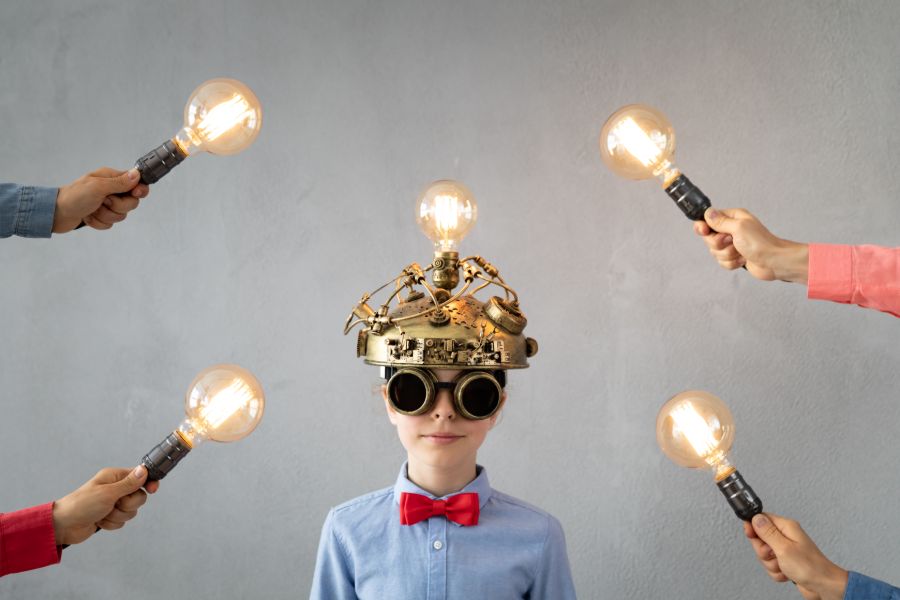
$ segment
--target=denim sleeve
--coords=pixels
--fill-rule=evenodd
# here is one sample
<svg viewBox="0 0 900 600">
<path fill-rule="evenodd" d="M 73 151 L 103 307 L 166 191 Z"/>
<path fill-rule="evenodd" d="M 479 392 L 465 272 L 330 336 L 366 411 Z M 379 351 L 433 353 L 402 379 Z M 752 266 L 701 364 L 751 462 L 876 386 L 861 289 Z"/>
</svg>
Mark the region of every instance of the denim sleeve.
<svg viewBox="0 0 900 600">
<path fill-rule="evenodd" d="M 323 526 L 310 596 L 310 600 L 357 600 L 352 564 L 334 526 L 334 509 L 329 513 Z"/>
<path fill-rule="evenodd" d="M 556 518 L 549 516 L 548 531 L 544 544 L 543 551 L 537 569 L 534 583 L 528 597 L 532 600 L 575 600 L 576 596 L 567 554 L 565 538 L 561 524 Z"/>
<path fill-rule="evenodd" d="M 14 235 L 23 237 L 38 238 L 50 238 L 55 211 L 58 188 L 50 188 L 31 186 L 22 186 L 10 183 L 0 183 L 0 238 L 6 238 Z"/>
<path fill-rule="evenodd" d="M 900 589 L 892 586 L 888 584 L 854 572 L 850 572 L 847 586 L 843 600 L 900 600 Z"/>
</svg>

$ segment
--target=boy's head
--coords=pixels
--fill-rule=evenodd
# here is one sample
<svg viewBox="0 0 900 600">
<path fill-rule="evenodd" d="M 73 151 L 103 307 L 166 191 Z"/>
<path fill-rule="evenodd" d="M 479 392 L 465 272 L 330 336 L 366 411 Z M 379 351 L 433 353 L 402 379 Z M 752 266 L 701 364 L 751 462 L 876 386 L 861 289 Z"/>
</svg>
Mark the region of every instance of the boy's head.
<svg viewBox="0 0 900 600">
<path fill-rule="evenodd" d="M 493 427 L 506 399 L 505 384 L 505 372 L 440 369 L 386 369 L 387 382 L 381 387 L 389 420 L 397 429 L 398 435 L 411 461 L 439 469 L 451 469 L 474 462 L 478 450 Z"/>
<path fill-rule="evenodd" d="M 514 290 L 501 278 L 497 269 L 479 256 L 458 259 L 457 253 L 439 253 L 425 271 L 414 263 L 406 267 L 401 274 L 373 292 L 364 295 L 345 323 L 345 334 L 357 325 L 362 325 L 357 342 L 357 354 L 369 364 L 381 366 L 385 382 L 382 391 L 387 413 L 411 459 L 437 467 L 473 464 L 476 452 L 493 426 L 506 399 L 506 370 L 528 368 L 528 359 L 538 353 L 537 341 L 522 334 L 527 323 Z M 483 301 L 474 295 L 490 284 L 502 289 L 503 297 L 492 296 Z M 391 295 L 376 311 L 368 303 L 373 295 L 384 289 Z M 463 288 L 454 293 L 452 289 L 460 277 L 437 277 L 436 272 L 462 271 Z M 436 284 L 430 287 L 425 278 L 426 271 L 432 271 Z"/>
</svg>

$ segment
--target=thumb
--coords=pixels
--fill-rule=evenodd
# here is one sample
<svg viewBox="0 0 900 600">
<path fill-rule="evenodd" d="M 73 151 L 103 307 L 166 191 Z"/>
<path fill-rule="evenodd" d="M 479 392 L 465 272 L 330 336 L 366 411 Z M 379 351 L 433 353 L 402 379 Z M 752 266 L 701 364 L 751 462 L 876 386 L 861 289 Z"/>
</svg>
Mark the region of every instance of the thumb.
<svg viewBox="0 0 900 600">
<path fill-rule="evenodd" d="M 707 209 L 704 215 L 704 219 L 711 229 L 718 232 L 735 234 L 737 220 L 723 211 L 712 208 Z"/>
<path fill-rule="evenodd" d="M 110 484 L 120 498 L 136 491 L 142 487 L 147 477 L 147 470 L 143 465 L 139 465 L 129 472 L 125 477 L 120 480 Z"/>
<path fill-rule="evenodd" d="M 140 181 L 140 173 L 135 167 L 116 176 L 108 177 L 96 177 L 95 180 L 104 194 L 111 194 L 127 192 L 134 188 Z"/>
<path fill-rule="evenodd" d="M 752 520 L 752 526 L 759 538 L 765 542 L 770 546 L 777 556 L 787 549 L 791 542 L 765 513 L 761 513 L 754 516 Z"/>
</svg>

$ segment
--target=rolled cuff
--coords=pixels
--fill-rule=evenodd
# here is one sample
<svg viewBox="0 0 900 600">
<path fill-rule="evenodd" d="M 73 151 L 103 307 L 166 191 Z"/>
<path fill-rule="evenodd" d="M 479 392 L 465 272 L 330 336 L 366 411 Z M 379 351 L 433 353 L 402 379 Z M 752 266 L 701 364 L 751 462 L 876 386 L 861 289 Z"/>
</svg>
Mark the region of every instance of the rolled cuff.
<svg viewBox="0 0 900 600">
<path fill-rule="evenodd" d="M 808 283 L 808 298 L 846 303 L 851 301 L 853 290 L 852 255 L 851 246 L 845 245 L 817 244 L 809 244 Z"/>
<path fill-rule="evenodd" d="M 61 550 L 56 545 L 52 514 L 53 502 L 46 504 L 0 515 L 0 576 L 7 574 L 31 570 L 58 563 L 61 557 Z"/>
<path fill-rule="evenodd" d="M 894 594 L 899 591 L 888 584 L 854 572 L 850 572 L 844 598 L 844 600 L 892 600 L 898 597 Z"/>
</svg>

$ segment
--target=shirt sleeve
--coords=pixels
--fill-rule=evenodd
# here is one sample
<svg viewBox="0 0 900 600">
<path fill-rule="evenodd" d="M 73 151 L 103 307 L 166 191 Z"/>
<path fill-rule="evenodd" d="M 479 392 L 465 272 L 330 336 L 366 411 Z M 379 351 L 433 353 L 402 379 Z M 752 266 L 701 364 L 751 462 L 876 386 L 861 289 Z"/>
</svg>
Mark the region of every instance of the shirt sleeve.
<svg viewBox="0 0 900 600">
<path fill-rule="evenodd" d="M 900 589 L 885 583 L 854 572 L 850 572 L 847 586 L 843 600 L 900 600 Z"/>
<path fill-rule="evenodd" d="M 533 586 L 528 596 L 529 600 L 574 600 L 576 596 L 567 554 L 565 538 L 561 523 L 551 515 L 549 519 L 547 536 L 544 543 Z"/>
<path fill-rule="evenodd" d="M 14 235 L 23 237 L 40 238 L 51 238 L 53 222 L 55 211 L 58 188 L 50 188 L 31 186 L 22 186 L 10 183 L 0 183 L 0 238 L 6 238 Z"/>
<path fill-rule="evenodd" d="M 888 248 L 870 245 L 855 246 L 820 244 L 809 244 L 808 298 L 855 304 L 862 307 L 875 309 L 900 317 L 900 248 Z"/>
<path fill-rule="evenodd" d="M 11 513 L 0 514 L 0 576 L 34 569 L 59 563 L 62 551 L 56 546 L 52 515 L 53 502 Z"/>
<path fill-rule="evenodd" d="M 353 574 L 353 565 L 346 550 L 335 529 L 334 509 L 329 512 L 323 527 L 318 550 L 317 559 L 310 596 L 310 600 L 357 600 Z"/>
</svg>

